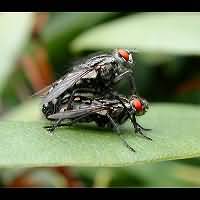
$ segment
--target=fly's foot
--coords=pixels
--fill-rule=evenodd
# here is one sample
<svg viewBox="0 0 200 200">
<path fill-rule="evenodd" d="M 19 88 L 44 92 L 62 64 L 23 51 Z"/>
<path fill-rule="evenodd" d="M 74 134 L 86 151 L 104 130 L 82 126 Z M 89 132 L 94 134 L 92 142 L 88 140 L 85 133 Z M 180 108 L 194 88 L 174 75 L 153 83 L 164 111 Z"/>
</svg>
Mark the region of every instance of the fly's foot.
<svg viewBox="0 0 200 200">
<path fill-rule="evenodd" d="M 142 130 L 146 131 L 150 131 L 153 130 L 148 128 L 144 128 L 139 124 L 137 123 L 137 126 L 141 128 Z"/>
<path fill-rule="evenodd" d="M 135 128 L 135 133 L 139 133 L 141 135 L 145 138 L 152 141 L 153 140 L 149 137 L 143 134 L 142 130 L 144 129 L 139 125 L 137 123 L 137 126 Z"/>
<path fill-rule="evenodd" d="M 132 152 L 136 152 L 136 150 L 129 145 L 126 144 L 127 148 L 131 150 Z"/>
<path fill-rule="evenodd" d="M 124 141 L 124 139 L 119 132 L 118 134 L 120 138 L 127 148 L 133 152 L 136 152 L 134 148 L 129 145 L 125 139 Z"/>
<path fill-rule="evenodd" d="M 53 135 L 54 133 L 54 131 L 56 127 L 52 125 L 50 126 L 45 126 L 44 128 L 48 131 L 49 135 Z"/>
</svg>

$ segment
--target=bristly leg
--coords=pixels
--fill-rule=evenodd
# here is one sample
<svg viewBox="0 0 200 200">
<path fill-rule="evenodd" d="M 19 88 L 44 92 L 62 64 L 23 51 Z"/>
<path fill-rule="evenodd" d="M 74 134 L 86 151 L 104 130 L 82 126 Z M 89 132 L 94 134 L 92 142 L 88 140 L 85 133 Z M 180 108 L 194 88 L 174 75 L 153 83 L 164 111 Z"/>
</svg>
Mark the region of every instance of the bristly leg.
<svg viewBox="0 0 200 200">
<path fill-rule="evenodd" d="M 149 137 L 143 134 L 142 129 L 138 126 L 136 127 L 135 128 L 135 132 L 140 134 L 141 135 L 145 138 L 152 141 L 152 138 Z"/>
<path fill-rule="evenodd" d="M 119 132 L 118 134 L 120 138 L 128 149 L 129 149 L 133 152 L 136 152 L 136 150 L 131 147 L 126 141 L 125 139 L 124 141 L 124 139 Z"/>
<path fill-rule="evenodd" d="M 45 126 L 44 128 L 48 130 L 52 130 L 53 128 L 53 126 L 57 126 L 53 129 L 55 130 L 55 128 L 60 127 L 64 127 L 73 125 L 72 124 L 72 122 L 68 123 L 61 124 L 53 125 Z"/>
<path fill-rule="evenodd" d="M 117 77 L 115 78 L 113 82 L 115 83 L 119 83 L 122 79 L 126 79 L 126 76 L 128 80 L 131 88 L 131 94 L 136 94 L 136 85 L 133 73 L 133 72 L 128 70 L 124 72 Z"/>
<path fill-rule="evenodd" d="M 135 149 L 134 149 L 128 144 L 126 140 L 124 140 L 124 139 L 121 135 L 120 131 L 117 125 L 109 114 L 107 112 L 107 116 L 113 126 L 114 129 L 117 133 L 120 138 L 127 148 L 131 150 L 132 152 L 136 152 Z"/>
<path fill-rule="evenodd" d="M 43 127 L 46 129 L 47 129 L 50 134 L 53 134 L 53 132 L 56 128 L 60 126 L 60 124 L 63 120 L 64 119 L 60 119 L 56 121 L 55 124 L 48 126 Z"/>
<path fill-rule="evenodd" d="M 152 129 L 142 127 L 141 125 L 137 123 L 137 127 L 138 125 L 142 130 L 147 131 L 151 131 Z"/>
<path fill-rule="evenodd" d="M 131 119 L 133 120 L 131 120 L 135 129 L 135 133 L 139 133 L 141 135 L 145 138 L 152 141 L 152 138 L 149 137 L 143 134 L 142 130 L 150 131 L 152 129 L 146 129 L 144 128 L 136 122 L 136 119 L 134 115 Z"/>
</svg>

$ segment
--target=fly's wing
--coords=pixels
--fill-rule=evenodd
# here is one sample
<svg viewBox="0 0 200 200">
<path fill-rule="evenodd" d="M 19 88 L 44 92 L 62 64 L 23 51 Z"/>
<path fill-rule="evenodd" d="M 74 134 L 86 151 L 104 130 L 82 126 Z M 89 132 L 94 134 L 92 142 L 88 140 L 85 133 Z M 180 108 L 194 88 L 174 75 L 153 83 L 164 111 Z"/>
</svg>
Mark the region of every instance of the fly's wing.
<svg viewBox="0 0 200 200">
<path fill-rule="evenodd" d="M 110 62 L 113 57 L 112 56 L 112 55 L 101 52 L 102 53 L 98 52 L 99 53 L 91 54 L 91 55 L 84 58 L 80 61 L 80 60 L 77 62 L 74 62 L 73 70 L 76 72 L 69 73 L 63 76 L 58 80 L 42 89 L 32 95 L 33 96 L 39 96 L 44 97 L 44 103 L 46 103 L 50 101 L 54 98 L 56 98 L 64 91 L 69 88 L 78 81 L 82 77 L 93 70 L 96 65 L 101 62 L 105 60 L 105 59 L 109 59 L 108 62 Z M 57 85 L 58 82 L 60 84 L 56 88 L 51 91 L 51 94 L 48 94 L 50 88 L 55 87 L 54 85 Z M 59 87 L 59 91 L 55 92 L 58 88 Z M 67 84 L 68 82 L 72 82 L 68 85 Z M 80 64 L 83 63 L 85 64 Z"/>
<path fill-rule="evenodd" d="M 47 93 L 47 97 L 46 95 L 43 100 L 43 104 L 45 104 L 51 101 L 55 98 L 56 98 L 63 93 L 63 92 L 71 87 L 78 81 L 83 77 L 93 70 L 95 69 L 91 68 L 84 68 L 80 70 L 75 72 L 69 73 L 62 81 L 60 78 L 60 82 L 56 82 L 60 84 L 58 84 L 54 86 L 54 87 L 48 95 Z"/>
<path fill-rule="evenodd" d="M 64 75 L 56 81 L 47 86 L 40 90 L 36 92 L 32 95 L 32 97 L 36 96 L 45 97 L 48 93 L 50 89 L 50 88 L 54 88 L 56 84 L 57 85 L 60 81 L 65 79 L 67 75 L 70 75 L 68 74 L 66 75 Z M 72 74 L 74 73 L 69 73 Z"/>
<path fill-rule="evenodd" d="M 59 80 L 61 81 L 57 81 L 57 83 L 59 82 L 51 91 L 43 100 L 43 104 L 45 104 L 51 101 L 55 98 L 56 98 L 60 95 L 65 91 L 71 87 L 83 77 L 85 76 L 92 71 L 95 70 L 95 66 L 96 66 L 101 63 L 102 64 L 106 64 L 108 61 L 108 63 L 113 62 L 114 57 L 107 55 L 100 55 L 95 58 L 92 58 L 85 63 L 79 66 L 74 72 L 70 73 L 63 77 L 64 78 Z"/>
<path fill-rule="evenodd" d="M 85 64 L 87 66 L 94 66 L 99 63 L 103 64 L 112 63 L 115 59 L 112 55 L 106 54 L 101 54 L 103 55 L 98 55 L 89 59 L 88 60 Z"/>
<path fill-rule="evenodd" d="M 108 108 L 108 107 L 101 104 L 99 105 L 92 105 L 88 106 L 85 108 L 70 110 L 68 110 L 64 112 L 56 113 L 52 115 L 51 115 L 47 118 L 52 119 L 73 119 L 85 117 L 89 116 L 89 115 L 94 113 L 97 112 L 105 110 L 109 109 Z"/>
<path fill-rule="evenodd" d="M 48 94 L 49 89 L 53 86 L 51 85 L 49 85 L 40 90 L 36 92 L 32 95 L 32 97 L 37 96 L 43 97 Z"/>
</svg>

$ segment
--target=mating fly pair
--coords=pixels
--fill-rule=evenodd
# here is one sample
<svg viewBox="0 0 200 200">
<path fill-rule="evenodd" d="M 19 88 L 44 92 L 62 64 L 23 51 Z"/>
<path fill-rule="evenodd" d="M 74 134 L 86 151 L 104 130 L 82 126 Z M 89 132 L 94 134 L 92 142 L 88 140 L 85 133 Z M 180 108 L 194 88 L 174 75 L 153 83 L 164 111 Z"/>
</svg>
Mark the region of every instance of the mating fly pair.
<svg viewBox="0 0 200 200">
<path fill-rule="evenodd" d="M 66 126 L 76 122 L 88 122 L 95 121 L 99 127 L 111 127 L 116 130 L 117 133 L 120 133 L 118 125 L 124 123 L 129 118 L 133 125 L 136 133 L 139 133 L 149 140 L 150 138 L 144 135 L 142 131 L 145 130 L 151 130 L 141 127 L 136 121 L 135 116 L 144 114 L 148 108 L 148 105 L 146 101 L 136 95 L 136 91 L 133 68 L 134 62 L 134 51 L 130 51 L 125 49 L 116 49 L 109 53 L 101 54 L 88 58 L 85 62 L 73 67 L 72 71 L 68 73 L 52 84 L 52 86 L 48 89 L 47 93 L 43 98 L 43 104 L 42 111 L 47 119 L 55 121 L 53 125 L 46 127 L 50 133 L 60 126 Z M 129 80 L 132 97 L 128 99 L 119 95 L 112 87 L 125 78 Z M 135 150 L 120 136 L 124 143 L 133 151 Z M 68 120 L 68 123 L 62 124 L 64 120 Z"/>
<path fill-rule="evenodd" d="M 73 96 L 77 93 L 92 93 L 95 97 L 99 97 L 107 95 L 112 96 L 114 95 L 113 86 L 115 85 L 123 79 L 128 78 L 130 84 L 131 90 L 131 94 L 135 94 L 136 92 L 134 77 L 132 66 L 134 65 L 134 59 L 133 61 L 134 52 L 121 49 L 115 49 L 110 53 L 100 54 L 87 59 L 85 62 L 80 64 L 73 67 L 71 72 L 66 74 L 50 86 L 45 89 L 48 89 L 47 93 L 44 97 L 42 102 L 43 106 L 42 111 L 47 118 L 51 114 L 55 113 L 59 111 L 60 107 L 66 99 L 70 93 L 70 97 L 68 101 L 68 109 L 70 109 L 72 104 Z"/>
</svg>

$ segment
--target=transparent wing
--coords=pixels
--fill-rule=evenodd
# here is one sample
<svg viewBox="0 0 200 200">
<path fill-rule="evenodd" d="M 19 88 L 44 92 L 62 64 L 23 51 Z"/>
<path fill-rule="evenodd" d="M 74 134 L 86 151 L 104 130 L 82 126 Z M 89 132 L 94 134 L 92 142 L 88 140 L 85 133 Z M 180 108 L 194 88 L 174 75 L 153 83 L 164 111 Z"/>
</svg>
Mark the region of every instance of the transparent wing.
<svg viewBox="0 0 200 200">
<path fill-rule="evenodd" d="M 73 72 L 66 75 L 63 80 L 61 78 L 60 81 L 57 81 L 58 85 L 57 83 L 48 95 L 47 93 L 47 97 L 46 95 L 43 100 L 43 104 L 45 104 L 51 101 L 55 98 L 56 98 L 63 93 L 63 92 L 71 87 L 78 81 L 83 77 L 93 70 L 95 70 L 92 68 L 83 68 L 78 71 Z"/>
<path fill-rule="evenodd" d="M 51 115 L 47 118 L 54 119 L 71 119 L 78 118 L 83 116 L 87 116 L 93 113 L 100 111 L 107 110 L 108 108 L 108 107 L 101 104 L 102 105 L 95 105 L 97 106 L 90 105 L 92 106 L 88 106 L 85 108 L 78 109 L 68 110 L 64 112 L 56 113 L 52 115 Z"/>
<path fill-rule="evenodd" d="M 37 96 L 44 97 L 49 93 L 47 92 L 51 89 L 49 88 L 56 86 L 54 85 L 58 85 L 56 84 L 62 80 L 64 80 L 68 75 L 72 75 L 75 73 L 71 73 L 66 75 L 64 75 L 56 81 L 47 86 L 42 89 L 38 91 L 33 94 L 32 93 L 32 97 Z"/>
<path fill-rule="evenodd" d="M 113 62 L 113 58 L 112 56 L 104 55 L 100 55 L 95 58 L 92 58 L 85 63 L 86 64 L 79 65 L 79 68 L 73 68 L 78 70 L 75 70 L 75 71 L 64 76 L 63 79 L 59 79 L 61 80 L 56 82 L 60 84 L 55 85 L 51 92 L 43 99 L 43 103 L 45 104 L 51 101 L 55 98 L 56 98 L 60 95 L 65 91 L 71 87 L 83 77 L 85 76 L 93 70 L 95 70 L 95 66 L 96 66 L 101 63 L 102 64 Z"/>
<path fill-rule="evenodd" d="M 112 55 L 105 52 L 96 52 L 98 53 L 90 54 L 90 55 L 79 60 L 80 61 L 73 62 L 73 67 L 72 67 L 75 72 L 69 73 L 65 75 L 64 75 L 58 80 L 49 85 L 42 89 L 36 92 L 32 95 L 32 97 L 35 96 L 45 97 L 44 99 L 44 103 L 48 102 L 60 95 L 62 92 L 70 87 L 83 76 L 90 72 L 94 69 L 94 66 L 108 58 L 108 63 L 112 57 Z M 55 92 L 55 89 L 52 90 L 51 94 L 47 95 L 49 90 L 53 85 L 57 85 L 58 82 L 61 82 L 62 79 L 62 84 L 58 84 L 60 85 L 56 87 L 56 91 L 60 86 L 59 91 Z M 71 82 L 67 88 L 66 86 L 68 82 Z"/>
<path fill-rule="evenodd" d="M 47 96 L 47 94 L 49 90 L 52 86 L 52 85 L 53 84 L 49 85 L 38 91 L 33 94 L 32 93 L 32 97 L 37 96 L 44 97 L 46 94 Z"/>
</svg>

